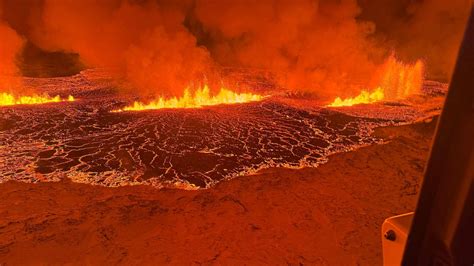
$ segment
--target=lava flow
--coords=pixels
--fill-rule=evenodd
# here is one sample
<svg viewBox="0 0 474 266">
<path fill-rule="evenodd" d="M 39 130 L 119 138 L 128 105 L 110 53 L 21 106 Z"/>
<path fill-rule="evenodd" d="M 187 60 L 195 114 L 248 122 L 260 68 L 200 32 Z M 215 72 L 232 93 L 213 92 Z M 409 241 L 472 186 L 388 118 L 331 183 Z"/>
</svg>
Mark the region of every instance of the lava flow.
<svg viewBox="0 0 474 266">
<path fill-rule="evenodd" d="M 231 104 L 253 102 L 261 100 L 266 97 L 260 95 L 249 93 L 237 93 L 222 87 L 217 95 L 211 96 L 209 87 L 206 84 L 204 87 L 196 90 L 193 96 L 189 90 L 190 89 L 185 89 L 182 97 L 178 98 L 174 97 L 168 99 L 161 97 L 147 104 L 135 101 L 132 105 L 124 107 L 123 109 L 115 110 L 112 112 L 131 111 L 135 111 L 159 109 L 182 108 L 200 108 L 204 106 L 227 104 Z"/>
<path fill-rule="evenodd" d="M 338 96 L 332 103 L 327 106 L 332 107 L 352 106 L 358 104 L 368 104 L 384 100 L 398 100 L 406 98 L 411 95 L 420 94 L 423 82 L 424 65 L 422 61 L 418 60 L 413 64 L 406 64 L 398 60 L 392 55 L 386 61 L 381 70 L 381 75 L 377 77 L 377 84 L 376 89 L 371 92 L 363 89 L 357 97 L 342 99 Z"/>
<path fill-rule="evenodd" d="M 335 107 L 350 106 L 357 104 L 367 104 L 383 100 L 384 98 L 384 91 L 382 88 L 378 87 L 376 90 L 371 93 L 369 91 L 363 90 L 362 91 L 359 95 L 353 98 L 347 98 L 343 100 L 339 97 L 336 98 L 332 103 L 327 106 L 331 107 Z"/>
<path fill-rule="evenodd" d="M 142 104 L 142 108 L 173 107 L 182 106 L 182 109 L 169 109 L 165 112 L 109 112 L 121 108 L 118 104 L 125 98 L 108 89 L 109 82 L 101 71 L 87 70 L 73 77 L 30 79 L 25 81 L 54 96 L 58 91 L 65 95 L 73 94 L 82 99 L 77 104 L 63 105 L 38 105 L 20 109 L 16 105 L 0 108 L 0 183 L 12 180 L 31 182 L 58 181 L 67 177 L 76 182 L 109 186 L 120 186 L 136 184 L 148 184 L 156 187 L 207 188 L 225 180 L 252 173 L 270 167 L 283 167 L 290 168 L 315 167 L 327 161 L 329 155 L 378 142 L 379 138 L 372 136 L 373 128 L 399 121 L 414 121 L 427 115 L 423 110 L 439 110 L 436 105 L 420 108 L 408 105 L 398 106 L 380 106 L 375 110 L 368 108 L 346 114 L 344 110 L 330 110 L 323 108 L 304 107 L 293 99 L 287 103 L 282 99 L 248 94 L 229 94 L 242 97 L 226 98 L 224 92 L 211 96 L 208 88 L 204 87 L 192 94 L 188 92 L 171 105 L 164 99 L 156 101 L 155 106 Z M 433 97 L 443 94 L 442 86 L 437 83 L 424 88 L 426 101 L 431 103 Z M 213 108 L 185 109 L 215 103 L 234 103 L 239 101 L 251 103 L 223 105 Z"/>
<path fill-rule="evenodd" d="M 67 99 L 62 98 L 58 95 L 52 97 L 46 94 L 40 95 L 34 94 L 30 96 L 15 96 L 15 95 L 3 92 L 4 93 L 0 93 L 0 106 L 20 105 L 29 104 L 41 104 L 54 102 L 73 101 L 75 100 L 73 96 L 69 95 Z"/>
</svg>

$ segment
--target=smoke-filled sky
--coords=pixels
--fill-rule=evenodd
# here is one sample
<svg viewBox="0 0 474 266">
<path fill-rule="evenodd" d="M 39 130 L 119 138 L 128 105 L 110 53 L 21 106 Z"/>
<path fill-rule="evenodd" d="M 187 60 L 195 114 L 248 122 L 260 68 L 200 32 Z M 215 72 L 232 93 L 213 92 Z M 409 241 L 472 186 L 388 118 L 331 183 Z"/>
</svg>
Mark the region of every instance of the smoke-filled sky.
<svg viewBox="0 0 474 266">
<path fill-rule="evenodd" d="M 357 88 L 368 86 L 376 70 L 390 54 L 394 53 L 408 63 L 420 59 L 425 60 L 429 77 L 445 81 L 449 79 L 468 12 L 472 0 L 384 0 L 213 0 L 26 0 L 0 0 L 0 75 L 9 76 L 20 73 L 17 66 L 26 42 L 47 51 L 59 51 L 77 53 L 84 64 L 90 67 L 104 67 L 112 70 L 142 92 L 160 95 L 180 95 L 185 87 L 195 82 L 211 81 L 218 78 L 215 70 L 222 66 L 254 68 L 274 72 L 280 86 L 325 95 L 350 92 Z"/>
<path fill-rule="evenodd" d="M 22 46 L 24 41 L 21 36 L 6 23 L 0 19 L 0 82 L 0 87 L 10 91 L 15 85 L 15 77 L 18 71 L 16 64 L 16 57 L 21 51 Z M 3 9 L 0 4 L 0 18 L 3 16 Z"/>
</svg>

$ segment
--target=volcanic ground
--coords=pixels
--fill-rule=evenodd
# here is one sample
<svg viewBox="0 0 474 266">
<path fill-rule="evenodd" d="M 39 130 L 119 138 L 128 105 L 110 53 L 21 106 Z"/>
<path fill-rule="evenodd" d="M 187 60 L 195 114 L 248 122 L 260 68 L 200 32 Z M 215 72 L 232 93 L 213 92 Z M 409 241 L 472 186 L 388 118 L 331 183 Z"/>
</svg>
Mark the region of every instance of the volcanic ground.
<svg viewBox="0 0 474 266">
<path fill-rule="evenodd" d="M 284 96 L 270 97 L 260 102 L 232 105 L 224 105 L 195 109 L 173 109 L 115 113 L 111 111 L 130 103 L 131 98 L 117 93 L 116 86 L 99 71 L 88 70 L 72 77 L 58 78 L 24 78 L 25 87 L 55 95 L 73 95 L 78 101 L 35 105 L 23 105 L 0 107 L 0 182 L 11 180 L 30 182 L 55 181 L 68 178 L 76 182 L 112 186 L 139 184 L 149 184 L 157 187 L 206 188 L 224 180 L 250 174 L 264 168 L 275 167 L 299 168 L 316 166 L 327 161 L 328 155 L 384 141 L 371 135 L 375 127 L 392 124 L 409 123 L 439 112 L 446 85 L 434 82 L 426 82 L 424 90 L 425 94 L 408 102 L 384 103 L 374 105 L 334 109 L 305 104 L 305 100 L 292 99 Z"/>
</svg>

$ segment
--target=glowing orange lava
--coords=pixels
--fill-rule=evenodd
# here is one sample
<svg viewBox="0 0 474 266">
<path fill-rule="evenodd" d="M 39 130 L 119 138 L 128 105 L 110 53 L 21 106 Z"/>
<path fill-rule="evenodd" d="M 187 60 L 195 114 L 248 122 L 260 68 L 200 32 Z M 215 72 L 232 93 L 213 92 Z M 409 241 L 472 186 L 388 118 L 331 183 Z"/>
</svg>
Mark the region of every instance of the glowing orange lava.
<svg viewBox="0 0 474 266">
<path fill-rule="evenodd" d="M 70 101 L 74 101 L 75 100 L 73 96 L 69 95 L 67 99 L 61 98 L 59 95 L 52 97 L 46 94 L 40 95 L 34 94 L 30 96 L 16 96 L 12 94 L 3 92 L 4 93 L 0 93 L 0 106 L 20 105 L 27 104 L 40 104 L 56 102 Z"/>
<path fill-rule="evenodd" d="M 333 107 L 337 107 L 350 106 L 358 104 L 367 104 L 383 100 L 384 98 L 384 90 L 380 87 L 371 93 L 365 90 L 361 90 L 363 91 L 357 96 L 353 98 L 347 98 L 343 100 L 339 97 L 338 97 L 330 104 L 327 106 Z"/>
<path fill-rule="evenodd" d="M 265 96 L 249 93 L 237 93 L 225 88 L 221 88 L 218 94 L 211 96 L 209 88 L 206 84 L 204 87 L 198 89 L 192 94 L 189 89 L 185 89 L 182 97 L 178 98 L 175 97 L 167 99 L 161 97 L 151 102 L 146 104 L 136 101 L 131 105 L 112 112 L 131 111 L 135 111 L 159 109 L 176 108 L 199 108 L 206 106 L 225 104 L 231 104 L 251 102 L 262 100 Z"/>
<path fill-rule="evenodd" d="M 358 104 L 368 104 L 384 100 L 397 100 L 406 98 L 412 95 L 421 93 L 424 71 L 424 64 L 420 59 L 413 64 L 406 64 L 396 59 L 392 54 L 381 67 L 380 75 L 376 77 L 377 83 L 376 89 L 371 92 L 367 90 L 362 90 L 358 96 L 351 98 L 342 99 L 338 97 L 330 104 L 327 106 L 332 107 L 350 106 Z"/>
</svg>

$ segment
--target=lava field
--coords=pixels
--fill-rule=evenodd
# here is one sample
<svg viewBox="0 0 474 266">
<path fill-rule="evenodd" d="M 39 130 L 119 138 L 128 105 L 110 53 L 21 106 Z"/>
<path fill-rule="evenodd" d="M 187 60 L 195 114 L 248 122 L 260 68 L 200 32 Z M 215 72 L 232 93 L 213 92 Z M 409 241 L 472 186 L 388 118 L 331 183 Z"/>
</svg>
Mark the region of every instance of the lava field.
<svg viewBox="0 0 474 266">
<path fill-rule="evenodd" d="M 50 94 L 73 95 L 78 101 L 37 105 L 0 107 L 0 182 L 11 180 L 30 182 L 57 181 L 68 178 L 76 182 L 108 186 L 147 184 L 159 187 L 176 187 L 188 189 L 207 188 L 220 181 L 254 173 L 260 169 L 272 167 L 288 167 L 292 168 L 313 167 L 327 161 L 329 155 L 384 141 L 372 136 L 373 128 L 380 126 L 411 122 L 439 111 L 440 101 L 433 101 L 432 106 L 421 108 L 414 103 L 386 103 L 378 105 L 336 109 L 319 107 L 296 107 L 280 97 L 271 97 L 260 102 L 232 105 L 225 105 L 193 109 L 170 109 L 115 113 L 111 111 L 131 101 L 125 96 L 119 96 L 112 83 L 93 71 L 86 71 L 73 77 L 41 79 L 25 78 L 25 85 Z M 433 99 L 441 98 L 444 88 L 442 84 L 432 83 L 426 86 L 428 91 L 421 102 L 426 103 L 426 98 Z"/>
</svg>

